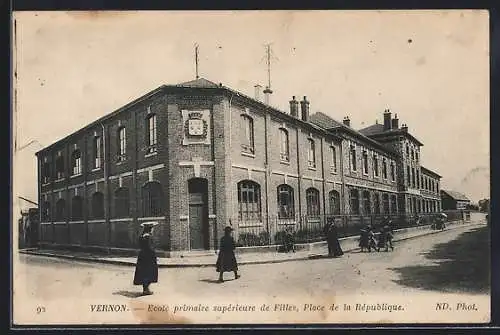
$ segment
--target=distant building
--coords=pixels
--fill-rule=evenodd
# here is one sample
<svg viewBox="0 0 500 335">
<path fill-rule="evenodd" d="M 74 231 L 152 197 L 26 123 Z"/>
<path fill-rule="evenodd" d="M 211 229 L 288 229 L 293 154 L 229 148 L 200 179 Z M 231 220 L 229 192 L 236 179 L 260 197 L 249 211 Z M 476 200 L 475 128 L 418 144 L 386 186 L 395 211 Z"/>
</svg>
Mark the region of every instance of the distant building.
<svg viewBox="0 0 500 335">
<path fill-rule="evenodd" d="M 458 192 L 446 190 L 441 190 L 441 201 L 443 210 L 462 210 L 466 209 L 468 205 L 472 202 L 463 194 Z"/>
<path fill-rule="evenodd" d="M 304 225 L 322 227 L 326 216 L 347 215 L 350 223 L 357 223 L 364 218 L 381 220 L 383 216 L 408 216 L 440 210 L 439 175 L 420 166 L 420 142 L 386 112 L 383 126 L 359 131 L 353 129 L 347 117 L 340 123 L 320 112 L 310 116 L 310 101 L 304 96 L 302 100 L 291 99 L 289 112 L 280 111 L 269 105 L 270 90 L 265 90 L 265 102 L 261 101 L 259 91 L 253 98 L 229 88 L 201 78 L 193 81 L 176 85 L 164 85 L 38 152 L 38 179 L 42 242 L 52 244 L 129 248 L 135 248 L 141 222 L 154 220 L 161 223 L 155 231 L 156 247 L 166 252 L 188 250 L 213 250 L 226 225 L 232 225 L 238 242 L 253 234 L 272 242 L 278 231 L 290 226 L 299 229 Z"/>
</svg>

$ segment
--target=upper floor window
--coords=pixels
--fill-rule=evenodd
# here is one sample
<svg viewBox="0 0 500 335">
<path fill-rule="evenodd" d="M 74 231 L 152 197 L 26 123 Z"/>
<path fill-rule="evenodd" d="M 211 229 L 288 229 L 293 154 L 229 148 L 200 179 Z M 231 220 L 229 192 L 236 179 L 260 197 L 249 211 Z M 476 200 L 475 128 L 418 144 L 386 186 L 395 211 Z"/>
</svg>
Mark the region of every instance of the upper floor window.
<svg viewBox="0 0 500 335">
<path fill-rule="evenodd" d="M 147 116 L 146 121 L 147 130 L 146 133 L 146 137 L 147 153 L 151 153 L 156 152 L 157 136 L 157 119 L 156 114 L 151 114 Z"/>
<path fill-rule="evenodd" d="M 337 162 L 336 149 L 334 146 L 330 146 L 330 150 L 331 162 L 330 168 L 332 173 L 336 173 L 337 171 Z"/>
<path fill-rule="evenodd" d="M 352 172 L 357 170 L 356 161 L 356 147 L 353 145 L 351 145 L 350 148 L 350 164 Z"/>
<path fill-rule="evenodd" d="M 239 218 L 240 220 L 244 221 L 248 220 L 253 221 L 261 221 L 261 204 L 260 185 L 255 182 L 249 180 L 245 180 L 238 183 L 237 187 L 238 189 L 238 196 Z"/>
<path fill-rule="evenodd" d="M 294 209 L 294 192 L 292 187 L 286 184 L 282 184 L 277 187 L 277 194 L 278 212 L 278 216 L 280 219 L 289 218 L 294 218 L 295 214 Z"/>
<path fill-rule="evenodd" d="M 411 153 L 411 159 L 414 160 L 414 151 L 412 148 Z"/>
<path fill-rule="evenodd" d="M 387 163 L 385 159 L 383 159 L 382 168 L 382 172 L 384 180 L 385 179 L 387 179 Z"/>
<path fill-rule="evenodd" d="M 101 148 L 102 150 L 102 139 L 99 135 L 94 137 L 93 146 L 93 159 L 93 168 L 96 169 L 101 168 L 102 163 L 101 158 L 102 160 Z"/>
<path fill-rule="evenodd" d="M 255 152 L 254 141 L 254 126 L 253 119 L 249 116 L 244 114 L 242 115 L 241 116 L 242 134 L 242 141 L 241 146 L 243 151 L 249 153 L 254 154 Z"/>
<path fill-rule="evenodd" d="M 64 177 L 64 171 L 65 169 L 64 158 L 62 154 L 62 152 L 58 152 L 56 160 L 56 175 L 57 179 L 65 178 Z"/>
<path fill-rule="evenodd" d="M 49 160 L 45 159 L 43 164 L 42 165 L 42 183 L 47 183 L 50 181 L 51 171 L 51 164 L 47 161 Z"/>
<path fill-rule="evenodd" d="M 124 127 L 120 127 L 118 130 L 118 134 L 117 138 L 118 142 L 118 151 L 117 153 L 119 158 L 117 159 L 122 160 L 123 160 L 126 153 L 127 142 L 126 141 L 126 128 Z"/>
<path fill-rule="evenodd" d="M 74 175 L 78 175 L 82 173 L 82 162 L 81 151 L 77 149 L 78 150 L 73 151 L 72 156 L 72 174 Z"/>
<path fill-rule="evenodd" d="M 280 160 L 288 162 L 289 160 L 289 139 L 288 132 L 285 128 L 280 128 Z"/>
<path fill-rule="evenodd" d="M 366 151 L 363 151 L 363 172 L 364 174 L 368 174 L 368 155 Z"/>
<path fill-rule="evenodd" d="M 379 176 L 379 164 L 377 155 L 374 155 L 373 159 L 374 169 L 374 174 L 375 176 Z"/>
<path fill-rule="evenodd" d="M 406 146 L 406 156 L 408 159 L 410 155 L 409 152 L 409 147 L 407 143 Z"/>
<path fill-rule="evenodd" d="M 391 180 L 394 181 L 395 181 L 395 177 L 396 175 L 395 171 L 395 167 L 394 163 L 391 163 Z"/>
<path fill-rule="evenodd" d="M 308 139 L 308 166 L 312 168 L 314 168 L 316 167 L 315 150 L 315 143 L 313 139 Z"/>
<path fill-rule="evenodd" d="M 411 184 L 414 189 L 416 185 L 415 174 L 415 168 L 412 168 L 411 171 L 411 179 L 412 183 Z"/>
<path fill-rule="evenodd" d="M 409 187 L 411 184 L 411 174 L 410 167 L 411 166 L 407 165 L 407 186 Z"/>
<path fill-rule="evenodd" d="M 415 153 L 415 159 L 418 163 L 419 159 L 419 154 L 417 150 Z"/>
</svg>

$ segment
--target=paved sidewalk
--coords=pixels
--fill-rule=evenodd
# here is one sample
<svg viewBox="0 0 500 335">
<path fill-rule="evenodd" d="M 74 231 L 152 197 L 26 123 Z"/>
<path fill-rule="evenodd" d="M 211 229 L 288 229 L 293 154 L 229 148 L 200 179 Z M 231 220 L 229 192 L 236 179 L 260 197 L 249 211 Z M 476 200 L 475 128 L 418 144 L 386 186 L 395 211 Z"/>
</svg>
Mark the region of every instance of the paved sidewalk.
<svg viewBox="0 0 500 335">
<path fill-rule="evenodd" d="M 327 257 L 327 247 L 325 242 L 323 242 L 313 248 L 298 251 L 294 253 L 279 253 L 274 251 L 254 253 L 236 253 L 238 264 L 242 265 L 255 264 L 278 263 L 311 259 Z M 26 250 L 20 250 L 19 253 L 80 261 L 111 264 L 116 265 L 131 266 L 135 266 L 137 257 L 106 256 L 83 252 L 41 249 L 28 249 Z M 215 253 L 210 255 L 165 258 L 161 257 L 158 258 L 158 264 L 160 268 L 185 267 L 214 267 L 217 257 Z M 424 229 L 426 230 L 415 231 L 399 238 L 396 235 L 394 241 L 410 239 L 431 234 L 439 233 L 440 231 Z M 473 222 L 464 224 L 458 223 L 453 223 L 448 225 L 446 230 L 462 228 L 478 225 L 484 225 L 484 222 Z M 358 249 L 357 246 L 344 248 L 343 252 L 351 252 Z"/>
</svg>

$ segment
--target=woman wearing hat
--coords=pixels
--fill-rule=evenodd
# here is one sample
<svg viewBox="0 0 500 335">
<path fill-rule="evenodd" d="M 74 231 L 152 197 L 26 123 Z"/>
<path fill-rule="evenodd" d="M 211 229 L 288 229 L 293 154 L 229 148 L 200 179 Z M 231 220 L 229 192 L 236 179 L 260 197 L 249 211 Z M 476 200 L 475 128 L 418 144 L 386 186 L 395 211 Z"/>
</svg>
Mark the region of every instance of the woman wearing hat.
<svg viewBox="0 0 500 335">
<path fill-rule="evenodd" d="M 152 242 L 152 233 L 153 227 L 157 225 L 157 222 L 146 222 L 141 224 L 143 231 L 139 239 L 140 251 L 137 260 L 133 284 L 143 286 L 143 295 L 149 295 L 153 293 L 149 289 L 149 285 L 152 283 L 157 283 L 158 279 L 158 268 L 156 254 Z"/>
<path fill-rule="evenodd" d="M 238 268 L 237 263 L 234 252 L 235 248 L 235 242 L 231 234 L 233 229 L 227 225 L 224 230 L 224 235 L 220 241 L 220 246 L 217 260 L 216 265 L 216 271 L 219 272 L 219 282 L 223 282 L 223 272 L 234 272 L 235 278 L 236 280 L 241 276 L 237 274 Z"/>
</svg>

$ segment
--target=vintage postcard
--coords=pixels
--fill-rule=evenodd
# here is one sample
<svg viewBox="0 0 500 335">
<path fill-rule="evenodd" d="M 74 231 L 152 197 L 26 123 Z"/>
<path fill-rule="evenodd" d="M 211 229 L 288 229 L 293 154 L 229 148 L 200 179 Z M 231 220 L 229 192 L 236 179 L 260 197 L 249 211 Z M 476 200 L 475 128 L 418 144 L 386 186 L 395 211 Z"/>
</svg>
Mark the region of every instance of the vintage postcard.
<svg viewBox="0 0 500 335">
<path fill-rule="evenodd" d="M 486 323 L 490 321 L 489 12 L 478 10 L 430 11 L 356 11 L 50 12 L 13 12 L 13 20 L 13 268 L 13 323 L 17 325 L 255 324 L 458 323 Z"/>
</svg>

